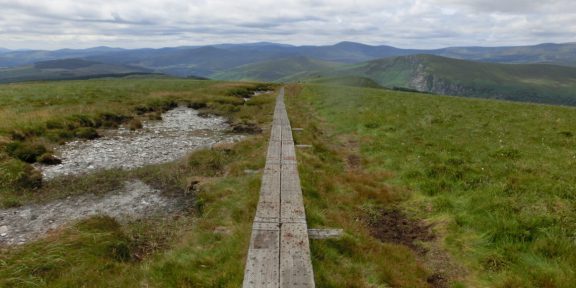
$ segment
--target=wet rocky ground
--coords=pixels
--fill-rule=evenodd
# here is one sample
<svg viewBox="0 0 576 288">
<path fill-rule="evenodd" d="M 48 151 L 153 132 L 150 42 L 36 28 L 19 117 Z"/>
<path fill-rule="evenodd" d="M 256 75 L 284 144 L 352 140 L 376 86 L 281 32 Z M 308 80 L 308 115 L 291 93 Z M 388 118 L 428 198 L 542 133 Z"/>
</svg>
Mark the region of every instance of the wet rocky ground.
<svg viewBox="0 0 576 288">
<path fill-rule="evenodd" d="M 61 176 L 89 173 L 95 170 L 117 168 L 129 169 L 148 165 L 174 161 L 195 150 L 216 144 L 233 142 L 242 139 L 242 135 L 229 133 L 230 127 L 222 117 L 202 117 L 193 109 L 180 107 L 163 114 L 161 121 L 148 121 L 143 123 L 143 129 L 132 131 L 125 128 L 106 131 L 105 136 L 94 140 L 71 142 L 59 147 L 56 152 L 63 164 L 52 166 L 37 166 L 42 172 L 46 181 Z M 109 215 L 122 221 L 180 211 L 190 204 L 184 199 L 165 196 L 159 191 L 138 180 L 133 180 L 125 183 L 123 188 L 105 195 L 88 195 L 76 196 L 43 204 L 33 204 L 20 207 L 0 210 L 0 246 L 5 245 L 23 244 L 29 241 L 37 239 L 47 233 L 75 220 L 95 215 Z"/>
<path fill-rule="evenodd" d="M 199 116 L 198 111 L 189 108 L 179 107 L 162 115 L 163 121 L 148 121 L 143 123 L 143 128 L 134 131 L 124 128 L 109 131 L 104 137 L 88 141 L 74 141 L 57 148 L 56 155 L 62 160 L 62 164 L 51 166 L 42 165 L 38 166 L 42 171 L 44 179 L 48 180 L 63 175 L 74 175 L 86 173 L 98 169 L 123 168 L 127 169 L 168 162 L 181 158 L 191 151 L 218 143 L 238 141 L 242 136 L 228 133 L 229 127 L 224 118 L 218 117 L 205 117 Z"/>
<path fill-rule="evenodd" d="M 74 220 L 96 215 L 106 215 L 125 220 L 147 217 L 161 213 L 170 213 L 179 211 L 185 208 L 186 202 L 179 198 L 162 196 L 159 191 L 138 180 L 125 182 L 125 187 L 117 191 L 102 196 L 90 195 L 84 195 L 51 202 L 46 204 L 36 204 L 13 208 L 0 210 L 0 245 L 22 244 L 40 237 L 46 233 Z"/>
</svg>

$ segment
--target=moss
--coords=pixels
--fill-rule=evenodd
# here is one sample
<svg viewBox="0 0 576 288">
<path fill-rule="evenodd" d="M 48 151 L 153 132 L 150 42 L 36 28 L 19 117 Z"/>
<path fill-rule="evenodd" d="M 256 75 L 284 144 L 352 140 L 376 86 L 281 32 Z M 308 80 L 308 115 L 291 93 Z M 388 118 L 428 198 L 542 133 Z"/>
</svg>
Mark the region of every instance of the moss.
<svg viewBox="0 0 576 288">
<path fill-rule="evenodd" d="M 52 130 L 48 130 L 45 134 L 44 136 L 49 140 L 56 143 L 64 143 L 69 140 L 74 139 L 75 135 L 74 131 L 72 131 L 65 129 L 54 129 Z"/>
<path fill-rule="evenodd" d="M 55 157 L 52 153 L 45 153 L 36 160 L 40 163 L 48 165 L 57 165 L 62 163 L 62 162 L 59 158 Z"/>
<path fill-rule="evenodd" d="M 27 139 L 35 137 L 40 136 L 45 132 L 45 127 L 36 126 L 34 127 L 24 127 L 11 131 L 11 138 L 16 141 L 23 141 Z"/>
<path fill-rule="evenodd" d="M 130 121 L 128 124 L 129 129 L 132 130 L 136 130 L 144 128 L 142 122 L 137 118 L 135 118 L 131 120 Z"/>
<path fill-rule="evenodd" d="M 16 159 L 7 159 L 7 160 L 0 162 L 0 167 L 2 171 L 0 174 L 0 188 L 6 189 L 15 188 L 35 189 L 40 187 L 42 184 L 42 176 L 40 172 L 27 163 L 21 161 Z"/>
<path fill-rule="evenodd" d="M 131 118 L 130 117 L 120 114 L 108 112 L 103 112 L 98 115 L 99 118 L 102 122 L 102 127 L 109 128 L 116 128 L 121 124 L 127 121 Z"/>
<path fill-rule="evenodd" d="M 96 129 L 89 127 L 80 127 L 75 130 L 75 136 L 82 139 L 86 139 L 91 140 L 100 137 Z"/>
<path fill-rule="evenodd" d="M 202 109 L 207 107 L 207 104 L 204 102 L 192 102 L 187 105 L 188 108 L 196 109 L 197 110 Z"/>
<path fill-rule="evenodd" d="M 9 155 L 13 157 L 21 160 L 28 163 L 35 163 L 40 156 L 48 151 L 43 145 L 39 144 L 35 144 L 24 142 L 12 142 L 5 147 L 6 151 Z"/>
<path fill-rule="evenodd" d="M 67 118 L 68 121 L 74 123 L 73 125 L 76 127 L 94 127 L 96 128 L 101 126 L 102 124 L 101 120 L 97 118 L 86 115 L 77 114 L 71 116 Z"/>
<path fill-rule="evenodd" d="M 149 120 L 153 120 L 157 121 L 162 120 L 162 113 L 160 112 L 154 112 L 148 115 Z"/>
</svg>

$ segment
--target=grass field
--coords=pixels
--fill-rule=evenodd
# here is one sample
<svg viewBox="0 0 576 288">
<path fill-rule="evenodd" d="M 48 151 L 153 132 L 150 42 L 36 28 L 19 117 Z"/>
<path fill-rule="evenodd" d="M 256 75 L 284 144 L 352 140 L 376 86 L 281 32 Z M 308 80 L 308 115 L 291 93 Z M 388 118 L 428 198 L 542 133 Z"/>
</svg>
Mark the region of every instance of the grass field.
<svg viewBox="0 0 576 288">
<path fill-rule="evenodd" d="M 243 263 L 259 187 L 259 174 L 245 174 L 245 169 L 258 170 L 264 163 L 265 139 L 263 135 L 255 135 L 234 146 L 225 145 L 199 151 L 181 160 L 161 165 L 152 165 L 129 171 L 102 171 L 87 176 L 63 177 L 43 183 L 42 187 L 34 189 L 5 185 L 2 202 L 18 205 L 28 202 L 46 201 L 81 193 L 103 194 L 121 186 L 125 180 L 139 179 L 175 197 L 191 197 L 195 204 L 186 211 L 166 218 L 157 217 L 121 224 L 115 219 L 103 216 L 89 218 L 52 232 L 44 239 L 18 247 L 0 249 L 0 287 L 236 287 L 243 277 Z M 240 96 L 263 85 L 200 81 L 144 78 L 128 80 L 124 79 L 34 83 L 3 86 L 2 108 L 12 113 L 25 116 L 26 121 L 17 120 L 3 125 L 8 138 L 11 131 L 23 127 L 40 127 L 37 134 L 30 135 L 21 142 L 46 141 L 46 121 L 70 121 L 68 117 L 80 113 L 93 121 L 102 113 L 137 117 L 141 107 L 155 107 L 147 104 L 164 103 L 174 101 L 202 106 L 204 111 L 222 115 L 237 123 L 252 123 L 263 127 L 271 121 L 275 95 L 266 94 L 253 97 L 246 105 Z M 192 180 L 200 182 L 193 192 L 188 191 Z M 82 93 L 92 89 L 99 91 L 93 94 Z M 17 162 L 21 160 L 9 158 L 7 162 Z M 46 115 L 45 119 L 31 115 Z M 51 100 L 52 105 L 41 104 Z"/>
<path fill-rule="evenodd" d="M 358 148 L 363 170 L 369 173 L 382 173 L 393 176 L 380 179 L 382 187 L 396 187 L 396 200 L 386 204 L 399 207 L 412 217 L 432 224 L 437 236 L 457 261 L 465 265 L 467 272 L 458 285 L 477 287 L 572 287 L 576 280 L 575 210 L 576 198 L 574 169 L 576 164 L 574 129 L 576 110 L 569 108 L 432 96 L 368 89 L 321 86 L 307 86 L 296 99 L 316 113 L 321 127 L 316 131 L 329 139 L 328 143 Z M 334 195 L 332 201 L 338 202 L 340 198 Z"/>
<path fill-rule="evenodd" d="M 168 193 L 184 193 L 191 179 L 201 179 L 200 189 L 187 197 L 194 197 L 196 205 L 187 212 L 167 218 L 154 218 L 121 225 L 114 219 L 106 217 L 92 217 L 51 233 L 44 239 L 15 248 L 0 250 L 0 286 L 19 287 L 238 287 L 242 281 L 245 260 L 252 223 L 258 197 L 261 174 L 245 174 L 245 170 L 257 170 L 263 168 L 268 134 L 264 132 L 235 145 L 199 151 L 182 160 L 166 164 L 149 166 L 130 171 L 106 171 L 87 176 L 55 180 L 45 183 L 46 187 L 20 200 L 25 202 L 62 197 L 53 186 L 68 193 L 104 193 L 128 179 L 137 178 Z M 391 243 L 383 243 L 371 236 L 364 222 L 364 215 L 373 209 L 373 203 L 388 203 L 394 196 L 380 188 L 382 181 L 369 180 L 375 175 L 358 171 L 351 173 L 342 162 L 342 150 L 326 144 L 328 139 L 316 133 L 319 124 L 308 109 L 297 102 L 290 102 L 291 117 L 295 127 L 304 127 L 305 131 L 295 135 L 297 142 L 314 144 L 314 150 L 299 152 L 309 222 L 314 227 L 345 227 L 346 235 L 341 239 L 312 241 L 315 272 L 318 287 L 428 287 L 427 282 L 430 272 L 417 261 L 410 249 Z M 230 116 L 252 115 L 251 121 L 270 123 L 273 109 L 273 96 L 262 95 L 254 98 L 251 106 L 241 105 L 237 113 Z M 214 82 L 197 82 L 202 89 L 218 89 L 224 83 Z M 287 98 L 295 100 L 301 89 L 297 86 L 287 88 Z M 328 206 L 336 195 L 341 203 L 335 207 Z M 233 84 L 225 84 L 227 88 L 237 87 Z M 343 180 L 331 184 L 335 178 Z"/>
<path fill-rule="evenodd" d="M 228 117 L 233 125 L 255 125 L 263 121 L 257 112 L 261 103 L 256 100 L 244 105 L 243 94 L 255 89 L 271 89 L 258 84 L 187 80 L 181 79 L 154 77 L 134 77 L 123 79 L 109 79 L 78 81 L 44 82 L 0 85 L 0 168 L 0 205 L 5 206 L 15 206 L 27 201 L 64 195 L 63 190 L 90 190 L 90 177 L 77 181 L 72 181 L 77 189 L 60 189 L 57 181 L 42 186 L 40 176 L 29 164 L 49 159 L 53 149 L 56 145 L 79 138 L 91 139 L 98 136 L 99 130 L 137 123 L 142 119 L 159 117 L 161 113 L 179 104 L 200 108 L 205 112 Z M 115 179 L 116 172 L 112 172 L 104 178 Z M 65 179 L 61 182 L 69 182 Z"/>
<path fill-rule="evenodd" d="M 576 280 L 573 269 L 576 265 L 574 177 L 572 171 L 576 162 L 574 131 L 575 109 L 447 97 L 372 89 L 317 85 L 291 85 L 286 88 L 286 102 L 292 126 L 305 128 L 294 134 L 296 144 L 311 144 L 314 148 L 297 150 L 309 228 L 343 228 L 345 233 L 340 239 L 310 241 L 317 287 L 570 287 Z M 108 217 L 93 217 L 53 232 L 46 238 L 17 248 L 0 250 L 0 287 L 240 287 L 252 222 L 257 202 L 261 175 L 244 172 L 263 168 L 268 135 L 266 131 L 234 145 L 199 151 L 179 161 L 127 171 L 111 171 L 48 182 L 39 190 L 18 190 L 19 194 L 9 194 L 22 203 L 80 193 L 104 193 L 128 179 L 137 178 L 168 193 L 185 193 L 191 179 L 202 179 L 199 188 L 187 196 L 196 199 L 190 211 L 167 218 L 155 218 L 122 224 Z M 247 84 L 166 79 L 123 79 L 8 85 L 23 91 L 2 97 L 4 110 L 30 117 L 3 125 L 4 137 L 11 138 L 11 130 L 21 127 L 43 127 L 52 117 L 31 117 L 39 111 L 53 111 L 39 103 L 52 99 L 67 115 L 45 114 L 68 121 L 67 114 L 97 115 L 104 112 L 138 117 L 139 106 L 160 100 L 208 103 L 208 110 L 228 115 L 235 121 L 248 121 L 264 127 L 271 121 L 274 101 L 272 94 L 254 97 L 249 105 L 235 105 L 233 94 L 241 94 Z M 90 108 L 76 103 L 89 100 L 71 92 L 70 86 L 103 89 Z M 382 229 L 404 227 L 409 240 L 387 238 Z M 23 142 L 45 138 L 43 132 Z M 28 95 L 28 100 L 19 103 L 17 95 Z M 434 236 L 426 234 L 430 226 Z"/>
</svg>

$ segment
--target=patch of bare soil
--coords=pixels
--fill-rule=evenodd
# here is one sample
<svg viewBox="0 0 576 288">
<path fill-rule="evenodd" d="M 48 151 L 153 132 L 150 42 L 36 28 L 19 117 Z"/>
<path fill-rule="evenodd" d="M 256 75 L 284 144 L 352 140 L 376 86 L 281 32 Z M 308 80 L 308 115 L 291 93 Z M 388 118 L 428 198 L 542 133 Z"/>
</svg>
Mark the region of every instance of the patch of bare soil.
<svg viewBox="0 0 576 288">
<path fill-rule="evenodd" d="M 399 210 L 395 209 L 382 209 L 378 215 L 367 221 L 371 232 L 373 236 L 384 242 L 393 243 L 406 246 L 416 253 L 417 257 L 422 260 L 433 273 L 426 279 L 431 288 L 448 288 L 453 281 L 465 278 L 466 270 L 455 263 L 447 252 L 441 248 L 441 239 L 436 237 L 432 231 L 432 226 L 409 218 Z"/>
<path fill-rule="evenodd" d="M 437 238 L 430 242 L 426 243 L 426 247 L 428 251 L 422 258 L 426 265 L 434 274 L 429 277 L 428 280 L 432 287 L 437 288 L 444 288 L 450 287 L 450 284 L 454 281 L 465 281 L 468 274 L 467 269 L 453 260 L 452 256 L 442 247 L 442 239 L 437 237 Z"/>
<path fill-rule="evenodd" d="M 343 148 L 346 166 L 348 171 L 354 170 L 358 170 L 362 168 L 362 159 L 360 155 L 360 145 L 357 140 L 349 139 L 341 139 L 341 143 L 344 143 Z"/>
<path fill-rule="evenodd" d="M 425 225 L 417 221 L 411 220 L 398 210 L 394 209 L 383 209 L 378 217 L 369 221 L 369 224 L 372 235 L 382 241 L 392 243 L 403 245 L 408 247 L 419 255 L 424 255 L 428 250 L 417 242 L 426 242 L 431 241 L 435 238 L 429 225 Z"/>
<path fill-rule="evenodd" d="M 427 278 L 427 283 L 433 288 L 448 288 L 450 283 L 449 281 L 443 274 L 439 273 L 435 273 L 433 274 Z"/>
</svg>

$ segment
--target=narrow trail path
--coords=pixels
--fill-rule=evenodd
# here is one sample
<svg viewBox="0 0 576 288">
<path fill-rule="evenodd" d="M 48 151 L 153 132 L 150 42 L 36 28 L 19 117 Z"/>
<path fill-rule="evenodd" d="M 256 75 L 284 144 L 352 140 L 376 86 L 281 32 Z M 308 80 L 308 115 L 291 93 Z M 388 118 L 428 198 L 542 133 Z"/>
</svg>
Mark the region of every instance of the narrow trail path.
<svg viewBox="0 0 576 288">
<path fill-rule="evenodd" d="M 252 229 L 252 235 L 246 263 L 243 287 L 315 287 L 313 271 L 311 261 L 307 226 L 300 182 L 297 167 L 294 142 L 292 136 L 292 131 L 284 103 L 284 87 L 277 98 L 265 169 L 262 181 L 259 201 Z"/>
</svg>

